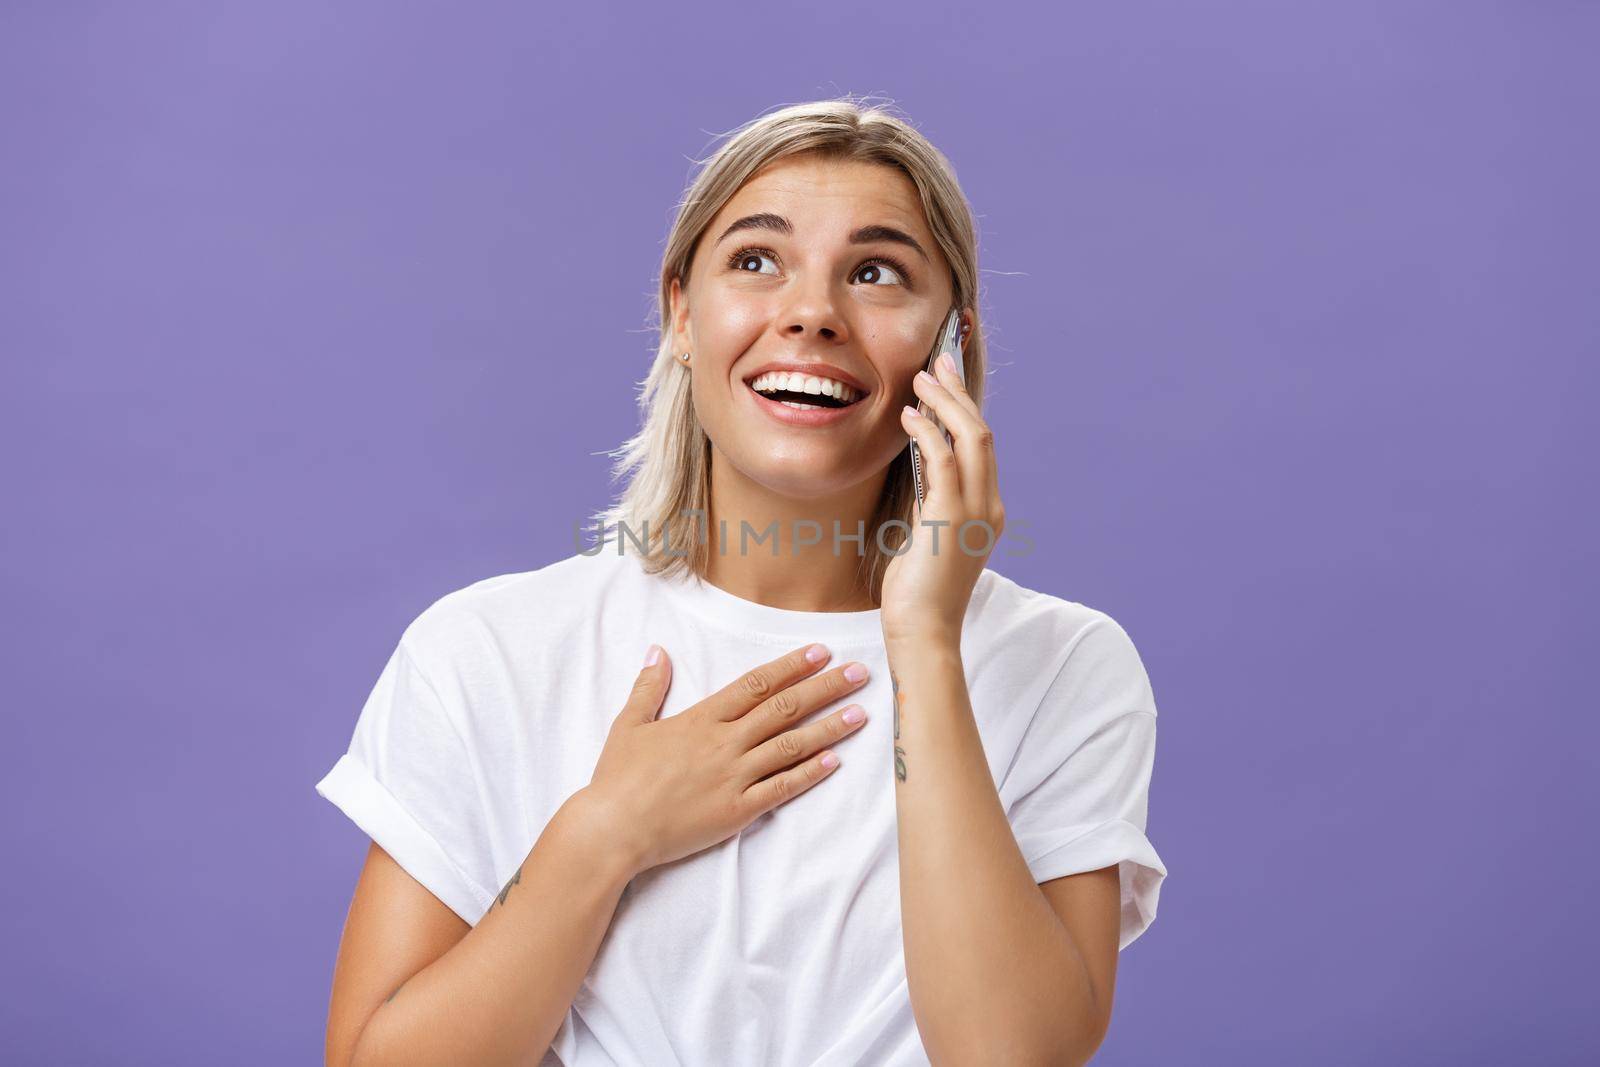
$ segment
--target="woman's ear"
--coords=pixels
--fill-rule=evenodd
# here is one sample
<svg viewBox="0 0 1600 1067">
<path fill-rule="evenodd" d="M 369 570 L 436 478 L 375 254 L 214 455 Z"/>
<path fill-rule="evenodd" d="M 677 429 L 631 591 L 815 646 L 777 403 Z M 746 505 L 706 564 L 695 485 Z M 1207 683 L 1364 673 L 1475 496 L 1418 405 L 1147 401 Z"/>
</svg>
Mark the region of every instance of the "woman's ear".
<svg viewBox="0 0 1600 1067">
<path fill-rule="evenodd" d="M 689 331 L 687 302 L 679 278 L 674 275 L 669 284 L 669 334 L 674 352 L 692 350 L 692 338 Z"/>
</svg>

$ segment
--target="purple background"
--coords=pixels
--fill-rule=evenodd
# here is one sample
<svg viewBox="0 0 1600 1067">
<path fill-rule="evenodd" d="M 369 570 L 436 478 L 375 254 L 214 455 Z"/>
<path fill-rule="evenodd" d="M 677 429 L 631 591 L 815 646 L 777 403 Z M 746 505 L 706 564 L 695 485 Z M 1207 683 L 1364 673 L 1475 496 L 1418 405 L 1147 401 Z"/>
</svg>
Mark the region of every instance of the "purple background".
<svg viewBox="0 0 1600 1067">
<path fill-rule="evenodd" d="M 334 955 L 366 838 L 311 788 L 345 748 L 360 706 L 406 621 L 447 590 L 570 554 L 572 521 L 607 499 L 607 450 L 635 426 L 631 384 L 646 368 L 654 274 L 676 196 L 716 134 L 776 105 L 850 92 L 889 95 L 953 160 L 979 218 L 1003 490 L 1039 549 L 994 565 L 1021 582 L 1110 611 L 1142 649 L 1162 714 L 1149 832 L 1171 871 L 1155 926 L 1124 955 L 1105 1064 L 1579 1063 L 1600 1057 L 1594 1020 L 1596 699 L 1578 658 L 1593 645 L 1596 306 L 1595 4 L 1120 4 L 1036 14 L 928 4 L 607 6 L 316 4 L 7 4 L 0 16 L 4 541 L 4 978 L 0 1047 L 24 1063 L 319 1063 Z"/>
</svg>

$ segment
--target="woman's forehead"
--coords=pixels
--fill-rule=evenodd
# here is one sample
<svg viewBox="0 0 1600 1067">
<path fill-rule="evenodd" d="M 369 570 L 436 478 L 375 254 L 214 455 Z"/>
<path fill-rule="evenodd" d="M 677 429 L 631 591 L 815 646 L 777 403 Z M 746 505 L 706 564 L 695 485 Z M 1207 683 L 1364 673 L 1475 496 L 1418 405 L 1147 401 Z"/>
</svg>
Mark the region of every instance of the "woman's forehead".
<svg viewBox="0 0 1600 1067">
<path fill-rule="evenodd" d="M 903 172 L 887 165 L 841 160 L 787 159 L 768 166 L 748 180 L 722 208 L 710 229 L 714 235 L 735 218 L 764 211 L 785 217 L 796 230 L 827 228 L 849 229 L 864 223 L 880 223 L 920 231 L 920 236 L 927 236 L 927 225 L 915 186 Z"/>
</svg>

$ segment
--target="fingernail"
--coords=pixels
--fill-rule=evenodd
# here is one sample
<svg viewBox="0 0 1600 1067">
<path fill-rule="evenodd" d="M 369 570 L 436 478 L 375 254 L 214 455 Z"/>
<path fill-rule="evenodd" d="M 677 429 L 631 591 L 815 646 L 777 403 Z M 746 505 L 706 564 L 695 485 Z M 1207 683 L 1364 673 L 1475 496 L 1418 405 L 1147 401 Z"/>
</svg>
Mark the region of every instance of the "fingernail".
<svg viewBox="0 0 1600 1067">
<path fill-rule="evenodd" d="M 921 379 L 930 382 L 937 382 L 933 375 L 929 374 L 926 370 L 919 370 L 917 376 Z"/>
<path fill-rule="evenodd" d="M 660 659 L 662 650 L 659 646 L 652 644 L 647 651 L 644 663 L 645 667 L 654 666 Z"/>
<path fill-rule="evenodd" d="M 820 763 L 826 768 L 830 769 L 836 766 L 839 761 L 837 755 L 830 751 L 824 754 L 821 758 Z"/>
<path fill-rule="evenodd" d="M 903 413 L 918 418 L 922 417 L 919 411 L 914 406 L 906 405 L 903 409 Z"/>
<path fill-rule="evenodd" d="M 845 667 L 843 671 L 843 675 L 845 679 L 853 683 L 858 683 L 864 681 L 868 676 L 868 672 L 865 666 L 859 663 L 852 663 Z"/>
<path fill-rule="evenodd" d="M 948 350 L 941 354 L 940 361 L 946 369 L 953 374 L 957 373 L 957 368 L 953 356 Z"/>
<path fill-rule="evenodd" d="M 843 721 L 850 724 L 855 724 L 861 722 L 865 717 L 865 712 L 863 708 L 858 705 L 853 705 L 844 711 L 842 715 Z"/>
<path fill-rule="evenodd" d="M 827 659 L 829 652 L 822 644 L 814 644 L 809 646 L 805 653 L 806 660 L 814 664 L 823 662 Z"/>
</svg>

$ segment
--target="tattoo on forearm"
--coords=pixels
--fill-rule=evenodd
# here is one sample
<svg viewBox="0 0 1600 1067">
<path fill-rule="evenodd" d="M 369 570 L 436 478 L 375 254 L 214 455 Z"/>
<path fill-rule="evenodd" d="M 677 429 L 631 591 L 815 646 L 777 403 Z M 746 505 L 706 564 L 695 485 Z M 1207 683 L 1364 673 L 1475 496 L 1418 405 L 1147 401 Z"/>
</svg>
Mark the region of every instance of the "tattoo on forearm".
<svg viewBox="0 0 1600 1067">
<path fill-rule="evenodd" d="M 393 1001 L 400 990 L 406 984 L 404 981 L 386 998 L 385 1003 Z"/>
<path fill-rule="evenodd" d="M 901 733 L 901 714 L 904 696 L 900 689 L 896 674 L 891 669 L 890 673 L 894 707 L 894 740 L 898 743 Z M 907 771 L 905 761 L 905 750 L 896 742 L 894 749 L 894 764 L 896 777 L 899 782 L 904 782 L 907 778 Z"/>
<path fill-rule="evenodd" d="M 497 896 L 498 903 L 503 906 L 512 887 L 520 882 L 522 870 L 520 866 L 513 876 L 506 884 Z"/>
</svg>

